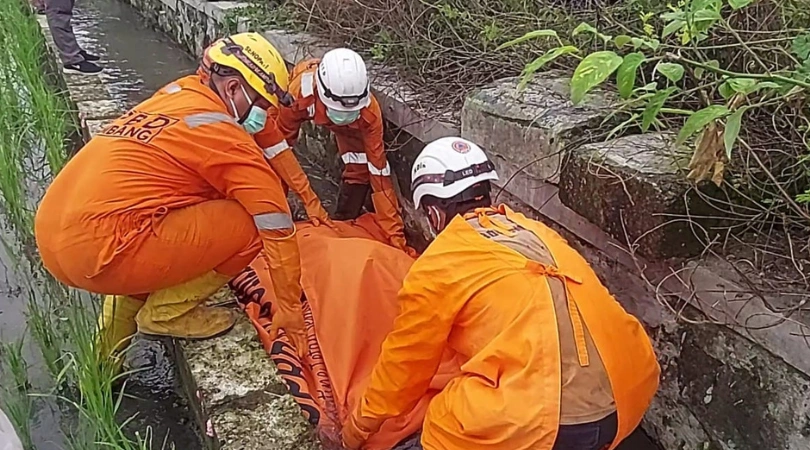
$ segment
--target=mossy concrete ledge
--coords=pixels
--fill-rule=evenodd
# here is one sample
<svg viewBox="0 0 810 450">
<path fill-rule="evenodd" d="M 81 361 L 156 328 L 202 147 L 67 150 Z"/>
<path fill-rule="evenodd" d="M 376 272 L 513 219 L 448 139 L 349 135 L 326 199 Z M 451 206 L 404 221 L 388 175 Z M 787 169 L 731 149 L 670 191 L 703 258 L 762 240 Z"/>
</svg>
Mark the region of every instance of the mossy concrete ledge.
<svg viewBox="0 0 810 450">
<path fill-rule="evenodd" d="M 174 341 L 174 350 L 182 385 L 194 409 L 194 416 L 204 433 L 207 449 L 247 450 L 316 450 L 320 447 L 311 427 L 302 414 L 258 340 L 254 328 L 243 314 L 239 313 L 240 318 L 233 330 L 218 338 L 202 341 Z"/>
<path fill-rule="evenodd" d="M 630 257 L 620 236 L 596 215 L 585 217 L 575 203 L 586 204 L 582 198 L 569 198 L 562 202 L 553 172 L 558 161 L 525 170 L 520 163 L 531 156 L 567 157 L 554 154 L 586 134 L 607 116 L 606 98 L 594 98 L 583 107 L 570 106 L 560 94 L 561 78 L 540 76 L 528 90 L 538 96 L 495 95 L 510 92 L 515 80 L 496 83 L 472 95 L 460 117 L 451 115 L 427 120 L 432 114 L 407 106 L 410 94 L 383 68 L 372 66 L 375 87 L 389 125 L 388 138 L 402 145 L 388 155 L 399 186 L 408 221 L 425 238 L 423 222 L 410 206 L 409 169 L 424 143 L 442 136 L 462 134 L 478 141 L 504 159 L 498 163 L 506 175 L 497 194 L 523 212 L 557 228 L 585 256 L 625 308 L 643 321 L 651 335 L 663 369 L 660 391 L 644 423 L 665 449 L 797 450 L 810 448 L 810 349 L 802 337 L 808 334 L 805 325 L 789 320 L 782 320 L 759 299 L 739 299 L 737 293 L 746 291 L 737 282 L 696 263 L 684 264 Z M 210 41 L 225 34 L 235 22 L 239 29 L 238 4 L 189 0 L 128 0 L 160 27 L 197 55 Z M 274 30 L 264 32 L 292 65 L 307 56 L 320 56 L 326 46 L 307 35 Z M 327 173 L 335 174 L 339 168 L 330 139 L 310 128 L 298 149 L 307 160 L 319 162 Z M 216 353 L 212 348 L 183 346 L 185 358 L 205 362 Z M 694 324 L 676 318 L 675 311 L 712 324 Z M 743 326 L 767 318 L 772 326 L 752 329 Z M 224 384 L 229 379 L 215 371 L 210 374 Z M 251 342 L 239 340 L 234 348 L 247 349 Z M 213 427 L 223 440 L 221 426 L 212 418 Z M 674 312 L 664 306 L 664 299 L 678 307 Z M 191 374 L 200 383 L 201 372 Z M 643 269 L 647 281 L 639 276 Z M 658 290 L 650 289 L 649 280 Z"/>
</svg>

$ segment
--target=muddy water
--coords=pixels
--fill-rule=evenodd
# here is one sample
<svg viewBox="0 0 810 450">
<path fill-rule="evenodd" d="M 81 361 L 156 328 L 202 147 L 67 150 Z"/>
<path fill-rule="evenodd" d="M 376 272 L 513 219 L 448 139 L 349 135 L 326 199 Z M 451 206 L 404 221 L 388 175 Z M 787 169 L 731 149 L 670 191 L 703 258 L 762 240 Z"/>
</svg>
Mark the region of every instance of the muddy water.
<svg viewBox="0 0 810 450">
<path fill-rule="evenodd" d="M 76 8 L 74 27 L 81 45 L 89 52 L 97 54 L 103 58 L 99 63 L 104 69 L 103 75 L 115 98 L 130 107 L 149 97 L 159 88 L 171 81 L 194 72 L 197 64 L 188 54 L 162 34 L 149 27 L 131 6 L 116 0 L 78 0 Z"/>
<path fill-rule="evenodd" d="M 22 246 L 17 244 L 13 239 L 14 234 L 4 221 L 0 221 L 2 228 L 0 236 L 6 245 L 0 246 L 0 342 L 15 342 L 26 333 L 26 324 L 25 313 L 28 296 L 25 280 L 21 279 L 18 274 L 24 272 L 20 269 L 23 265 L 18 255 L 22 253 Z M 31 426 L 34 444 L 38 450 L 55 450 L 63 448 L 63 438 L 59 425 L 60 411 L 50 402 L 41 399 L 35 403 L 36 414 Z M 50 385 L 50 378 L 38 350 L 29 337 L 25 342 L 24 355 L 30 366 L 29 380 L 34 388 L 44 388 Z"/>
</svg>

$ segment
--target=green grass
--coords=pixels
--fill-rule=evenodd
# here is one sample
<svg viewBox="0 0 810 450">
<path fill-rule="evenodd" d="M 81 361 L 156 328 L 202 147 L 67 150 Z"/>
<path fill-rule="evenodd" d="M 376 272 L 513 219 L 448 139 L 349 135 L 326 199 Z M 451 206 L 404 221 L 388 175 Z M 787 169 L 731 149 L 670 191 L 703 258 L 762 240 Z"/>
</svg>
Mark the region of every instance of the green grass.
<svg viewBox="0 0 810 450">
<path fill-rule="evenodd" d="M 30 179 L 30 162 L 46 161 L 50 173 L 56 173 L 63 167 L 66 160 L 65 141 L 74 125 L 66 99 L 49 80 L 46 71 L 45 43 L 38 24 L 28 11 L 26 5 L 19 0 L 0 0 L 0 56 L 0 118 L 0 195 L 8 217 L 17 228 L 32 232 L 34 203 L 30 200 L 37 195 L 27 191 Z"/>
<path fill-rule="evenodd" d="M 23 356 L 24 339 L 20 339 L 15 342 L 0 344 L 0 373 L 3 381 L 0 387 L 0 404 L 17 431 L 20 440 L 26 450 L 34 450 L 31 435 L 30 423 L 33 416 L 33 400 L 30 394 L 28 376 L 28 365 Z"/>
<path fill-rule="evenodd" d="M 28 294 L 26 320 L 29 328 L 29 332 L 35 341 L 42 355 L 45 364 L 51 377 L 56 380 L 65 368 L 62 352 L 64 348 L 63 338 L 59 332 L 58 316 L 54 313 L 56 309 L 52 299 L 38 299 L 33 291 L 29 289 Z"/>
<path fill-rule="evenodd" d="M 53 384 L 34 394 L 28 382 L 28 366 L 22 354 L 22 341 L 4 345 L 0 354 L 2 406 L 11 419 L 27 449 L 32 448 L 30 427 L 34 404 L 32 399 L 37 397 L 56 402 L 63 408 L 75 413 L 75 419 L 65 426 L 66 446 L 73 450 L 147 450 L 153 448 L 151 429 L 129 439 L 116 416 L 125 392 L 115 386 L 119 376 L 109 362 L 100 358 L 94 347 L 98 299 L 66 287 L 49 276 L 33 251 L 33 217 L 42 180 L 33 176 L 37 167 L 45 167 L 46 182 L 63 167 L 67 159 L 67 138 L 76 125 L 66 99 L 48 76 L 49 68 L 45 43 L 39 26 L 24 0 L 0 0 L 0 146 L 0 201 L 5 217 L 12 225 L 16 240 L 12 245 L 4 241 L 8 255 L 17 255 L 15 269 L 27 292 L 27 330 L 39 349 Z"/>
</svg>

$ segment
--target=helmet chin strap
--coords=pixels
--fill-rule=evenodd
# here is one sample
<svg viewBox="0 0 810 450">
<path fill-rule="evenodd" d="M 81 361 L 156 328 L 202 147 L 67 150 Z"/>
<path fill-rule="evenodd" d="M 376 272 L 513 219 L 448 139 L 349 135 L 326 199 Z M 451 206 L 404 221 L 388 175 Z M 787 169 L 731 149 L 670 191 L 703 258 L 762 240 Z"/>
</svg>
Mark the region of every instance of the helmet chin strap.
<svg viewBox="0 0 810 450">
<path fill-rule="evenodd" d="M 208 81 L 208 85 L 215 93 L 226 105 L 230 104 L 232 109 L 233 109 L 232 114 L 237 120 L 237 123 L 242 124 L 246 119 L 249 113 L 251 108 L 247 108 L 246 112 L 239 117 L 237 117 L 238 113 L 233 99 L 225 99 L 218 88 L 214 80 L 214 72 Z M 247 96 L 243 86 L 239 84 L 243 91 L 243 95 Z M 248 97 L 245 98 L 249 101 L 251 100 Z M 216 74 L 217 77 L 222 75 Z M 250 106 L 252 107 L 252 103 Z"/>
<path fill-rule="evenodd" d="M 447 213 L 436 205 L 430 205 L 426 207 L 426 211 L 431 228 L 433 232 L 434 236 L 445 228 L 446 224 Z"/>
</svg>

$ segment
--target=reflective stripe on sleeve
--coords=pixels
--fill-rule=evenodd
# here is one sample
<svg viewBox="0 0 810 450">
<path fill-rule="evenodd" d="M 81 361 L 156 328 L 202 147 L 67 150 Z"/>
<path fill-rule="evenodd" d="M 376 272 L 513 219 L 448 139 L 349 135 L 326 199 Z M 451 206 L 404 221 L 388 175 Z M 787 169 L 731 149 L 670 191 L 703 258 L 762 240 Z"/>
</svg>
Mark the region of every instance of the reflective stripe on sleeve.
<svg viewBox="0 0 810 450">
<path fill-rule="evenodd" d="M 274 230 L 293 229 L 293 222 L 291 216 L 286 213 L 264 213 L 264 214 L 253 215 L 255 226 L 260 230 Z"/>
<path fill-rule="evenodd" d="M 301 81 L 301 92 L 302 98 L 306 98 L 312 96 L 314 93 L 314 72 L 307 72 L 302 74 Z"/>
<path fill-rule="evenodd" d="M 341 158 L 344 164 L 361 164 L 365 165 L 368 164 L 367 157 L 365 153 L 359 153 L 349 152 L 341 155 Z"/>
<path fill-rule="evenodd" d="M 314 93 L 314 72 L 307 72 L 301 75 L 301 94 L 302 98 L 306 98 L 311 97 Z M 315 105 L 313 104 L 307 107 L 307 113 L 310 119 L 314 118 L 315 112 Z"/>
<path fill-rule="evenodd" d="M 282 140 L 282 141 L 276 144 L 269 147 L 263 149 L 264 156 L 268 159 L 272 159 L 280 153 L 290 147 L 286 140 Z"/>
<path fill-rule="evenodd" d="M 181 91 L 182 89 L 179 85 L 175 83 L 171 83 L 164 88 L 164 91 L 168 94 L 173 94 Z"/>
<path fill-rule="evenodd" d="M 219 112 L 206 112 L 202 113 L 196 113 L 185 117 L 184 120 L 187 126 L 192 129 L 206 125 L 224 122 L 234 122 L 234 119 L 230 115 Z"/>
<path fill-rule="evenodd" d="M 388 162 L 386 162 L 385 168 L 381 169 L 376 168 L 373 164 L 369 162 L 368 165 L 368 169 L 370 174 L 376 176 L 390 176 L 391 172 L 390 166 Z"/>
</svg>

